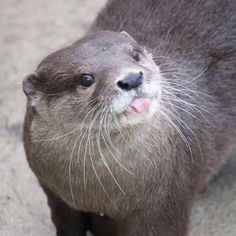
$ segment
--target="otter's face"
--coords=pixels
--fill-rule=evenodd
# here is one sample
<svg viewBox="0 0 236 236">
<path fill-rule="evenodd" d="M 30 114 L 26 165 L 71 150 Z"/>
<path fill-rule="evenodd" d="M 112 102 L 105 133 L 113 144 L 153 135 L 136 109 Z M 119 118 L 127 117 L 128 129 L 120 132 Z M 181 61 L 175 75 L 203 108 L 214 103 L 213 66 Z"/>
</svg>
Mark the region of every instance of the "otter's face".
<svg viewBox="0 0 236 236">
<path fill-rule="evenodd" d="M 28 76 L 23 83 L 23 87 L 29 101 L 29 105 L 34 107 L 39 115 L 50 123 L 68 127 L 72 127 L 80 125 L 84 126 L 94 124 L 98 124 L 102 126 L 119 124 L 119 126 L 134 125 L 150 119 L 157 112 L 161 93 L 160 82 L 161 76 L 158 68 L 153 61 L 151 55 L 125 32 L 120 33 L 110 32 L 101 32 L 88 35 L 79 41 L 68 47 L 58 51 L 45 58 L 38 67 L 35 73 Z"/>
</svg>

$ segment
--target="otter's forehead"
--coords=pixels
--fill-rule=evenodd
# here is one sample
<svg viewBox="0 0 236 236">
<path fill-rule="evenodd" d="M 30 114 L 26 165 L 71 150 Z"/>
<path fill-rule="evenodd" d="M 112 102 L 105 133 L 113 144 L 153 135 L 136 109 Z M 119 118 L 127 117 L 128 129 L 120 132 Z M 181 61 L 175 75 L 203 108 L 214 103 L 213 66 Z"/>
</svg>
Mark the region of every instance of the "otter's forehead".
<svg viewBox="0 0 236 236">
<path fill-rule="evenodd" d="M 109 49 L 119 46 L 127 44 L 131 44 L 132 41 L 129 38 L 125 37 L 119 33 L 106 31 L 108 32 L 100 32 L 91 34 L 86 36 L 82 39 L 78 41 L 73 45 L 78 46 L 82 49 L 86 49 L 91 48 L 96 50 L 97 49 L 101 49 L 105 47 L 105 48 Z"/>
<path fill-rule="evenodd" d="M 125 36 L 120 33 L 114 32 L 104 31 L 90 34 L 84 37 L 70 46 L 63 49 L 57 51 L 53 53 L 44 59 L 40 64 L 38 68 L 40 70 L 45 68 L 47 69 L 47 73 L 56 71 L 57 73 L 58 70 L 67 72 L 71 71 L 72 72 L 86 65 L 86 67 L 101 65 L 105 65 L 109 66 L 111 64 L 117 63 L 117 61 L 125 61 L 125 56 L 127 55 L 127 51 L 135 44 L 138 44 L 133 40 Z"/>
<path fill-rule="evenodd" d="M 81 56 L 89 56 L 87 57 L 95 56 L 99 56 L 107 54 L 113 55 L 122 53 L 122 52 L 134 43 L 134 41 L 131 41 L 129 38 L 125 37 L 119 33 L 113 32 L 97 32 L 99 33 L 94 33 L 84 37 L 84 38 L 80 40 L 73 45 L 71 46 L 76 48 L 78 48 L 77 49 Z"/>
</svg>

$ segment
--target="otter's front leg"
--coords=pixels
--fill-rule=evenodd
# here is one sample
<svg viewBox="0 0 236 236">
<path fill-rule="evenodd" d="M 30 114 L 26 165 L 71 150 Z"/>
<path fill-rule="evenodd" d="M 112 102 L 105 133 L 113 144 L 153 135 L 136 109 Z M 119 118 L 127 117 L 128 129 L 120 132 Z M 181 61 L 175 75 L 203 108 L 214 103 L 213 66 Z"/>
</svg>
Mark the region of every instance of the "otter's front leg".
<svg viewBox="0 0 236 236">
<path fill-rule="evenodd" d="M 57 236 L 86 236 L 86 231 L 88 230 L 89 226 L 89 221 L 88 217 L 85 213 L 72 209 L 58 197 L 47 188 L 43 186 L 42 186 L 47 196 L 48 202 L 48 204 L 51 210 L 51 217 L 56 229 Z"/>
</svg>

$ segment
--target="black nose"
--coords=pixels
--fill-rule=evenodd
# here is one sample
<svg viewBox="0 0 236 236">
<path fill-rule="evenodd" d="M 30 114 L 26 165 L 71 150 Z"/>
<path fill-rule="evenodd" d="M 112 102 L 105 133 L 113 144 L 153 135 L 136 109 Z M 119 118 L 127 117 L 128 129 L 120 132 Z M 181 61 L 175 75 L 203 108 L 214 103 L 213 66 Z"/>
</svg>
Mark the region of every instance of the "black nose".
<svg viewBox="0 0 236 236">
<path fill-rule="evenodd" d="M 141 71 L 138 73 L 131 73 L 126 76 L 123 80 L 119 80 L 117 83 L 117 86 L 122 89 L 125 90 L 130 90 L 135 88 L 141 85 L 143 81 L 143 74 Z"/>
</svg>

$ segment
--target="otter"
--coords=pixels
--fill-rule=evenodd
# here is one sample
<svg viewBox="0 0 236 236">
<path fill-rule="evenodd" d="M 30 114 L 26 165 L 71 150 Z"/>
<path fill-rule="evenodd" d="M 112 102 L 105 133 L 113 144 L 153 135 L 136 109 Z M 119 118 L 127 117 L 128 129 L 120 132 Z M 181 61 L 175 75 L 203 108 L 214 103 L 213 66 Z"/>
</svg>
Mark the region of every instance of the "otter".
<svg viewBox="0 0 236 236">
<path fill-rule="evenodd" d="M 51 214 L 58 236 L 85 236 L 89 230 L 95 236 L 182 236 L 188 235 L 189 216 L 193 202 L 196 196 L 206 185 L 223 164 L 236 142 L 236 5 L 234 0 L 223 1 L 217 0 L 196 1 L 182 0 L 144 0 L 110 0 L 101 11 L 84 37 L 71 45 L 55 52 L 43 59 L 35 71 L 27 76 L 23 82 L 23 90 L 27 97 L 27 111 L 25 116 L 23 140 L 27 158 L 30 166 L 47 196 Z"/>
</svg>

